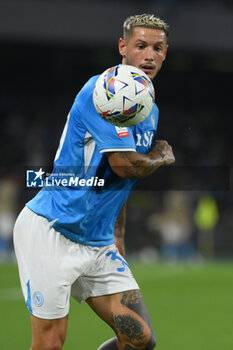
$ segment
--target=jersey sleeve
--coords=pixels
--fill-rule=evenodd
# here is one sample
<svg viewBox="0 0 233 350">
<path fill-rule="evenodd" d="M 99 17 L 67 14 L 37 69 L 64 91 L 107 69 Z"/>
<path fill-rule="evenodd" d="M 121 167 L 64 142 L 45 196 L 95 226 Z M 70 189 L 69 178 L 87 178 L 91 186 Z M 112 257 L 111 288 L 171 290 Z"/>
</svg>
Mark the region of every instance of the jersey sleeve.
<svg viewBox="0 0 233 350">
<path fill-rule="evenodd" d="M 77 96 L 75 102 L 71 111 L 71 113 L 75 113 L 75 118 L 78 124 L 81 124 L 92 136 L 95 141 L 98 148 L 101 153 L 105 152 L 118 151 L 136 151 L 136 147 L 134 137 L 131 128 L 123 127 L 117 127 L 109 123 L 99 116 L 99 115 L 95 109 L 92 96 L 94 86 L 98 76 L 91 78 Z"/>
</svg>

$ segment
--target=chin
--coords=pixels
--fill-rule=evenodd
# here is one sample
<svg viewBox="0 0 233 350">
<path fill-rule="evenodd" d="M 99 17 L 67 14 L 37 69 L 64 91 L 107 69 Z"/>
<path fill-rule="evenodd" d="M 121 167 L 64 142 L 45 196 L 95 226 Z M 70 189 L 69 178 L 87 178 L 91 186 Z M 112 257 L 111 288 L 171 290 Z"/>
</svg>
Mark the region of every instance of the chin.
<svg viewBox="0 0 233 350">
<path fill-rule="evenodd" d="M 153 80 L 155 78 L 156 74 L 157 73 L 151 74 L 153 73 L 148 73 L 150 74 L 147 74 L 150 79 Z"/>
</svg>

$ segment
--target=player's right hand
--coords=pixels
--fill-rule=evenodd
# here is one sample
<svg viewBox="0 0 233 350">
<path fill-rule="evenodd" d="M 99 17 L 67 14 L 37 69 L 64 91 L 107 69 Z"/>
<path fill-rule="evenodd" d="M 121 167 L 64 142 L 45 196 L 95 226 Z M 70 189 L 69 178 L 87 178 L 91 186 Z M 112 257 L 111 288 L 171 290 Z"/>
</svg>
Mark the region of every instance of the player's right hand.
<svg viewBox="0 0 233 350">
<path fill-rule="evenodd" d="M 153 147 L 151 152 L 153 152 L 156 156 L 156 154 L 160 156 L 163 163 L 164 164 L 171 164 L 175 162 L 175 157 L 173 153 L 172 147 L 170 146 L 166 140 L 157 140 L 155 143 L 154 147 Z"/>
</svg>

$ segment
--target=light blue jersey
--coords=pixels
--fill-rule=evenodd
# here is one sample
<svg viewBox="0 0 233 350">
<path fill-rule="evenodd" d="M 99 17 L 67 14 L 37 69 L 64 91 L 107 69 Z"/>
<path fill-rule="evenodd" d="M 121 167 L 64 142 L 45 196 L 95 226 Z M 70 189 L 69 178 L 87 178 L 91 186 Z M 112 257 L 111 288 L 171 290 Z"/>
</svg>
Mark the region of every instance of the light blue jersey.
<svg viewBox="0 0 233 350">
<path fill-rule="evenodd" d="M 158 118 L 158 107 L 154 105 L 152 112 L 143 122 L 135 126 L 126 128 L 119 128 L 112 125 L 101 118 L 96 111 L 93 103 L 92 96 L 94 85 L 99 76 L 95 76 L 88 81 L 77 96 L 69 114 L 63 131 L 58 149 L 55 157 L 53 173 L 58 179 L 66 181 L 72 173 L 77 178 L 92 182 L 92 186 L 71 182 L 64 188 L 58 180 L 55 187 L 46 186 L 30 201 L 26 205 L 37 214 L 47 218 L 51 223 L 52 227 L 69 239 L 86 245 L 97 246 L 104 246 L 114 243 L 113 231 L 116 219 L 136 180 L 126 179 L 120 179 L 111 169 L 105 153 L 113 151 L 136 151 L 140 153 L 148 153 L 150 149 L 157 128 Z M 98 179 L 103 179 L 102 183 L 98 187 Z M 53 181 L 48 178 L 48 185 Z M 97 183 L 96 187 L 93 181 Z"/>
</svg>

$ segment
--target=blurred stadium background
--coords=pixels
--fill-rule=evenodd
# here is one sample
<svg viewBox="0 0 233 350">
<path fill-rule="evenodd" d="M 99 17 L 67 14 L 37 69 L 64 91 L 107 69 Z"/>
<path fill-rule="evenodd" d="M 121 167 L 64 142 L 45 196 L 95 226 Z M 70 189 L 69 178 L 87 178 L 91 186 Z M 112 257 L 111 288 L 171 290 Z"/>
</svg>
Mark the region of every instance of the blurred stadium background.
<svg viewBox="0 0 233 350">
<path fill-rule="evenodd" d="M 12 229 L 15 218 L 25 203 L 35 194 L 25 190 L 25 168 L 47 166 L 52 163 L 66 117 L 76 95 L 85 82 L 92 76 L 121 61 L 117 49 L 117 42 L 122 33 L 122 23 L 128 15 L 145 12 L 155 14 L 165 19 L 170 25 L 169 49 L 166 62 L 154 82 L 160 117 L 157 138 L 168 140 L 173 147 L 176 158 L 176 166 L 162 169 L 146 180 L 141 181 L 130 197 L 128 208 L 126 245 L 129 259 L 148 302 L 160 343 L 158 350 L 230 349 L 233 344 L 232 336 L 233 306 L 232 302 L 233 282 L 233 226 L 232 161 L 233 157 L 232 114 L 233 42 L 233 2 L 229 0 L 163 0 L 125 1 L 25 0 L 0 1 L 0 74 L 1 78 L 0 109 L 1 124 L 0 133 L 0 297 L 0 321 L 1 349 L 29 349 L 30 332 L 26 309 L 21 296 L 12 247 Z M 93 349 L 112 333 L 84 306 L 74 305 L 71 313 L 70 338 L 65 349 Z M 88 344 L 84 343 L 87 335 Z"/>
</svg>

